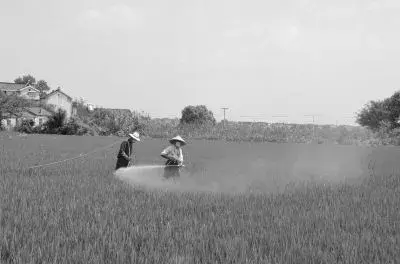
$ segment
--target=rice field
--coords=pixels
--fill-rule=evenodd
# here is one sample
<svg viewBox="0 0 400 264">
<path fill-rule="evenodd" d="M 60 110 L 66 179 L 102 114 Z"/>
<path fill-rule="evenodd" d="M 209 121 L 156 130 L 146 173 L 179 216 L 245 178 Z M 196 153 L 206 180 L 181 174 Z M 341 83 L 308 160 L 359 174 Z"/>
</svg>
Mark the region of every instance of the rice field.
<svg viewBox="0 0 400 264">
<path fill-rule="evenodd" d="M 113 174 L 118 144 L 87 156 L 40 169 L 25 169 L 31 166 L 71 158 L 114 143 L 120 139 L 112 137 L 85 137 L 36 135 L 22 136 L 1 133 L 0 141 L 0 263 L 400 263 L 400 149 L 394 147 L 366 148 L 348 146 L 238 143 L 191 141 L 185 150 L 186 168 L 181 172 L 180 186 L 186 186 L 182 179 L 191 179 L 192 186 L 202 183 L 205 187 L 211 181 L 216 182 L 216 188 L 207 192 L 192 190 L 176 191 L 165 188 L 146 188 L 135 183 L 134 175 L 128 174 L 122 180 Z M 137 146 L 137 164 L 162 165 L 159 153 L 168 142 L 164 140 L 145 140 Z M 148 178 L 156 179 L 161 171 L 153 169 Z"/>
</svg>

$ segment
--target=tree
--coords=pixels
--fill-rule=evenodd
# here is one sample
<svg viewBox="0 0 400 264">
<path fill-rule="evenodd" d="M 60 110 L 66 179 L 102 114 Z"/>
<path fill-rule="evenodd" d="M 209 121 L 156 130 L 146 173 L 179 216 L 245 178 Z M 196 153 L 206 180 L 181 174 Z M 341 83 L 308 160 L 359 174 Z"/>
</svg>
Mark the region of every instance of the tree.
<svg viewBox="0 0 400 264">
<path fill-rule="evenodd" d="M 57 134 L 64 125 L 66 118 L 66 113 L 64 110 L 60 109 L 58 109 L 49 119 L 45 124 L 46 127 L 48 132 L 51 133 L 55 133 Z"/>
<path fill-rule="evenodd" d="M 186 106 L 182 111 L 182 116 L 180 120 L 180 123 L 186 125 L 184 124 L 199 125 L 210 125 L 214 126 L 216 123 L 216 121 L 212 112 L 212 111 L 208 110 L 206 106 L 204 105 L 199 105 L 195 106 Z"/>
<path fill-rule="evenodd" d="M 47 93 L 45 92 L 47 92 L 52 88 L 50 88 L 45 80 L 40 80 L 35 84 L 35 88 L 39 90 L 41 94 L 41 97 Z"/>
<path fill-rule="evenodd" d="M 383 123 L 385 123 L 385 127 L 391 129 L 396 128 L 400 126 L 399 122 L 400 112 L 400 91 L 394 93 L 391 97 L 378 101 L 371 101 L 366 105 L 361 110 L 357 115 L 357 123 L 372 130 L 372 131 L 376 131 L 380 129 Z"/>
<path fill-rule="evenodd" d="M 384 101 L 389 112 L 389 115 L 388 120 L 393 128 L 395 128 L 399 126 L 400 108 L 400 91 L 397 91 L 389 98 L 385 100 Z"/>
<path fill-rule="evenodd" d="M 104 130 L 100 133 L 103 135 L 108 135 L 117 133 L 120 129 L 120 127 L 117 123 L 115 115 L 110 111 L 107 109 L 100 108 L 95 110 L 93 114 L 91 115 L 91 119 L 90 123 L 94 123 L 97 126 L 102 128 Z"/>
<path fill-rule="evenodd" d="M 33 132 L 34 130 L 34 121 L 32 120 L 24 120 L 14 128 L 17 132 L 29 134 Z"/>
<path fill-rule="evenodd" d="M 21 77 L 16 78 L 14 81 L 14 83 L 19 84 L 29 85 L 27 84 L 34 86 L 36 84 L 36 80 L 32 75 L 28 74 L 29 75 L 24 75 Z"/>
</svg>

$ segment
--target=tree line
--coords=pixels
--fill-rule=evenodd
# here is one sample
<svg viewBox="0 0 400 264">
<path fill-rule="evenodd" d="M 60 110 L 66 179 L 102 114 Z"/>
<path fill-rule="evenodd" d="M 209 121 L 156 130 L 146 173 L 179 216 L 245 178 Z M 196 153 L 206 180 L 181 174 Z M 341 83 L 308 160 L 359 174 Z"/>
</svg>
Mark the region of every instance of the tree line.
<svg viewBox="0 0 400 264">
<path fill-rule="evenodd" d="M 51 133 L 61 133 L 66 134 L 77 133 L 82 134 L 92 132 L 92 134 L 107 135 L 125 135 L 133 130 L 138 130 L 144 134 L 150 134 L 148 130 L 155 126 L 151 122 L 151 116 L 133 111 L 127 113 L 117 114 L 107 109 L 99 108 L 92 112 L 88 111 L 83 101 L 75 100 L 74 103 L 78 110 L 78 115 L 74 120 L 70 120 L 68 124 L 60 111 L 53 111 L 53 116 L 46 125 L 46 129 L 38 128 Z M 372 100 L 362 107 L 357 114 L 356 121 L 359 125 L 375 133 L 377 137 L 382 138 L 391 143 L 396 143 L 400 137 L 400 91 L 396 91 L 393 95 L 382 100 Z M 188 105 L 182 110 L 179 122 L 175 125 L 177 130 L 184 131 L 188 129 L 200 131 L 206 131 L 212 129 L 217 123 L 213 113 L 204 105 Z M 30 105 L 30 101 L 17 96 L 6 96 L 0 92 L 0 118 L 1 120 L 6 112 L 13 112 Z M 51 89 L 44 79 L 37 81 L 32 75 L 28 74 L 16 78 L 13 82 L 21 84 L 31 85 L 40 91 L 42 97 Z M 38 129 L 29 128 L 26 121 L 22 130 L 28 132 L 29 130 L 38 132 Z"/>
</svg>

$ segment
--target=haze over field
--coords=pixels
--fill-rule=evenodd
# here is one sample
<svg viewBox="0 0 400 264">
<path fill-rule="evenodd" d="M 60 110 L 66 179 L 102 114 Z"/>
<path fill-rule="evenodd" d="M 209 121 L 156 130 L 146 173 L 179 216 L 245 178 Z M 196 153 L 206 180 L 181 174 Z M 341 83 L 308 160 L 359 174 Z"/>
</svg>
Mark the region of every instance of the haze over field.
<svg viewBox="0 0 400 264">
<path fill-rule="evenodd" d="M 376 163 L 380 173 L 386 173 L 385 169 L 379 167 L 380 162 L 384 161 L 385 157 L 379 155 L 380 151 L 374 151 L 370 148 L 366 148 L 351 146 L 292 144 L 219 142 L 218 141 L 210 142 L 199 140 L 192 140 L 184 150 L 185 162 L 185 167 L 180 169 L 180 177 L 168 177 L 158 155 L 159 147 L 164 141 L 156 140 L 146 140 L 135 146 L 138 156 L 137 165 L 115 173 L 118 178 L 130 184 L 153 188 L 186 191 L 210 191 L 228 193 L 244 193 L 248 192 L 275 193 L 283 192 L 294 184 L 312 183 L 327 184 L 349 183 L 360 182 L 369 175 L 371 159 Z M 394 157 L 399 154 L 391 152 Z"/>
<path fill-rule="evenodd" d="M 43 0 L 39 1 L 17 0 L 0 2 L 0 29 L 4 39 L 0 43 L 0 81 L 12 81 L 19 75 L 27 73 L 46 80 L 54 89 L 59 85 L 68 93 L 76 97 L 81 96 L 98 105 L 115 108 L 129 108 L 149 112 L 152 116 L 167 117 L 178 116 L 183 107 L 190 104 L 206 104 L 220 120 L 224 116 L 221 107 L 229 107 L 227 118 L 231 120 L 252 120 L 298 122 L 312 122 L 311 118 L 303 115 L 316 114 L 316 123 L 354 124 L 351 116 L 370 100 L 380 99 L 391 95 L 399 86 L 397 66 L 400 57 L 399 50 L 400 3 L 394 0 L 372 1 L 341 0 L 335 1 L 302 0 L 272 1 L 240 1 L 236 0 L 214 1 L 153 0 L 147 1 L 76 0 L 66 1 Z M 272 117 L 283 114 L 289 117 Z"/>
</svg>

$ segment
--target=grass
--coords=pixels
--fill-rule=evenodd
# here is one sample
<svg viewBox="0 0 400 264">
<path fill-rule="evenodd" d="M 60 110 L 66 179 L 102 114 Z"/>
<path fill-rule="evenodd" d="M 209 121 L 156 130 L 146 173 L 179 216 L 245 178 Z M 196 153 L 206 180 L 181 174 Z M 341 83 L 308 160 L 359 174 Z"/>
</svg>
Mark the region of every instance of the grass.
<svg viewBox="0 0 400 264">
<path fill-rule="evenodd" d="M 70 157 L 111 143 L 114 138 L 30 136 L 22 138 L 14 135 L 10 140 L 6 134 L 0 134 L 0 214 L 0 263 L 400 263 L 400 176 L 395 174 L 387 175 L 372 175 L 360 185 L 348 186 L 308 185 L 286 193 L 274 195 L 265 194 L 229 195 L 222 194 L 176 193 L 161 191 L 146 191 L 139 188 L 134 189 L 112 177 L 115 149 L 94 154 L 85 159 L 68 162 L 62 165 L 36 170 L 24 170 L 28 165 Z"/>
</svg>

